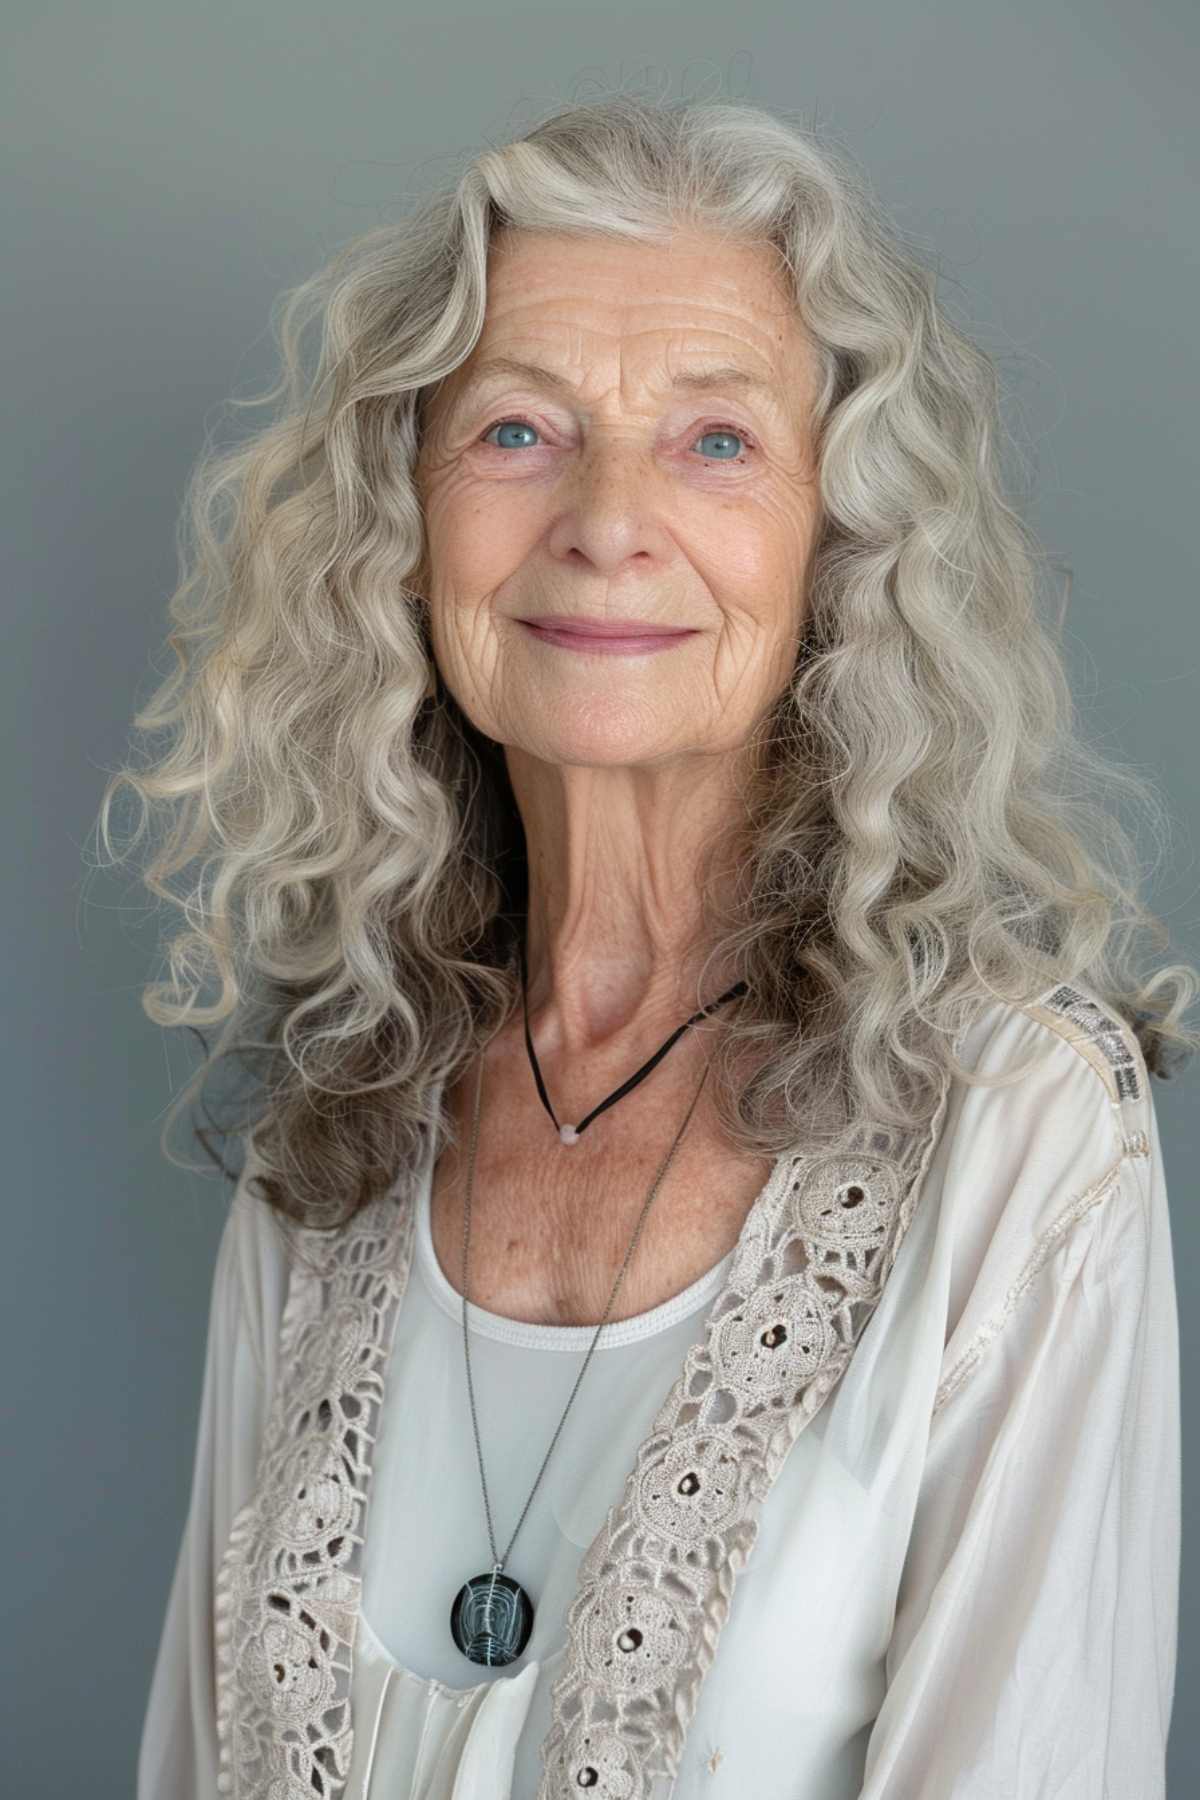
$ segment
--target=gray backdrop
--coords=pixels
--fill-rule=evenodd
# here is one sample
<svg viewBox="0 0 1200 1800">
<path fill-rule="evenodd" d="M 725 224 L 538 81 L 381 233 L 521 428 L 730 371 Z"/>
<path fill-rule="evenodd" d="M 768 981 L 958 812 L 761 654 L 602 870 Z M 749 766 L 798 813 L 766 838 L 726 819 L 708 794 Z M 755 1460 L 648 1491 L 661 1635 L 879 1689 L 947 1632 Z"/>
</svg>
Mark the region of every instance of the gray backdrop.
<svg viewBox="0 0 1200 1800">
<path fill-rule="evenodd" d="M 157 929 L 129 878 L 88 873 L 88 848 L 106 770 L 124 758 L 130 714 L 167 667 L 163 605 L 175 581 L 174 521 L 187 472 L 226 395 L 263 385 L 272 373 L 269 303 L 347 238 L 395 213 L 449 172 L 451 157 L 527 123 L 529 112 L 658 70 L 672 96 L 714 90 L 802 113 L 843 137 L 900 221 L 940 263 L 946 296 L 1004 366 L 1010 422 L 1028 447 L 1033 521 L 1075 580 L 1066 625 L 1072 681 L 1092 730 L 1161 782 L 1179 829 L 1149 891 L 1180 955 L 1200 957 L 1195 872 L 1200 626 L 1197 622 L 1197 14 L 1188 0 L 843 1 L 836 7 L 710 2 L 530 6 L 245 0 L 237 5 L 154 0 L 8 4 L 0 33 L 6 75 L 3 184 L 7 629 L 4 776 L 26 847 L 10 859 L 6 1097 L 12 1102 L 3 1319 L 7 1336 L 3 1691 L 6 1716 L 3 1786 L 25 1799 L 128 1796 L 157 1639 L 188 1498 L 213 1259 L 229 1196 L 220 1180 L 180 1172 L 159 1158 L 159 1118 L 193 1053 L 143 1017 L 138 990 L 151 973 Z M 1194 1183 L 1200 1067 L 1155 1088 L 1171 1195 L 1185 1384 L 1185 1540 L 1180 1657 L 1170 1761 L 1173 1800 L 1200 1791 L 1200 1559 L 1186 1531 L 1198 1493 L 1191 1371 L 1200 1352 Z"/>
</svg>

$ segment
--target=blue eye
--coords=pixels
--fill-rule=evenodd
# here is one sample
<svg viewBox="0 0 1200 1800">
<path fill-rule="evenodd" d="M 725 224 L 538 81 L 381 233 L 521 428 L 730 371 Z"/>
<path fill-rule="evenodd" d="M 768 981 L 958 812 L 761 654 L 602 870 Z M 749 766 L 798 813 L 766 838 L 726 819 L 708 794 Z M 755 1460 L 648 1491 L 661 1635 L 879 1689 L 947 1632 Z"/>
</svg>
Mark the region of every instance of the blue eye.
<svg viewBox="0 0 1200 1800">
<path fill-rule="evenodd" d="M 493 425 L 489 427 L 482 440 L 486 442 L 490 437 L 492 431 L 516 430 L 536 433 L 536 429 L 526 421 L 518 419 L 511 419 L 498 421 Z M 496 445 L 497 448 L 514 448 L 527 446 L 516 446 L 509 444 Z"/>
<path fill-rule="evenodd" d="M 735 440 L 744 444 L 748 444 L 749 440 L 739 431 L 731 427 L 718 426 L 708 428 L 696 442 L 702 442 L 705 438 L 723 440 L 728 445 L 730 440 Z M 721 454 L 717 460 L 736 460 L 739 453 L 736 449 L 730 449 L 728 454 Z"/>
</svg>

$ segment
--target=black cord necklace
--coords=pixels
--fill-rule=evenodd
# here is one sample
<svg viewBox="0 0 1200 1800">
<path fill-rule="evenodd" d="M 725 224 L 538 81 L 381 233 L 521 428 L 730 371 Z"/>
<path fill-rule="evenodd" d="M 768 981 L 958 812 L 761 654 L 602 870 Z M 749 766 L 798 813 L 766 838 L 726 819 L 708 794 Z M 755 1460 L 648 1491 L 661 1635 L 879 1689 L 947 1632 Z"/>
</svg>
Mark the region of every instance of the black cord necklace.
<svg viewBox="0 0 1200 1800">
<path fill-rule="evenodd" d="M 695 1108 L 709 1071 L 706 1067 L 684 1119 L 647 1195 L 608 1301 L 534 1483 L 503 1557 L 497 1553 L 472 1382 L 467 1314 L 471 1205 L 481 1102 L 483 1057 L 478 1070 L 464 1212 L 462 1272 L 462 1326 L 468 1393 L 492 1557 L 492 1569 L 467 1580 L 457 1594 L 450 1612 L 450 1630 L 456 1646 L 471 1662 L 493 1666 L 507 1665 L 523 1652 L 532 1630 L 535 1606 L 526 1590 L 503 1571 L 603 1329 L 655 1196 Z M 524 943 L 520 943 L 526 1044 L 538 1091 L 563 1144 L 575 1144 L 583 1130 L 600 1113 L 644 1079 L 687 1028 L 729 1000 L 749 990 L 743 981 L 682 1025 L 641 1069 L 588 1115 L 577 1128 L 559 1126 L 548 1098 L 529 1031 Z"/>
<path fill-rule="evenodd" d="M 529 1024 L 527 998 L 527 975 L 523 935 L 519 941 L 521 965 L 525 1039 L 529 1058 L 540 1098 L 558 1132 L 560 1141 L 567 1146 L 575 1144 L 589 1124 L 600 1114 L 640 1083 L 664 1057 L 684 1031 L 730 1000 L 748 992 L 748 983 L 739 981 L 717 1000 L 699 1011 L 674 1031 L 657 1052 L 633 1075 L 590 1112 L 577 1126 L 560 1125 L 551 1105 L 533 1046 Z"/>
</svg>

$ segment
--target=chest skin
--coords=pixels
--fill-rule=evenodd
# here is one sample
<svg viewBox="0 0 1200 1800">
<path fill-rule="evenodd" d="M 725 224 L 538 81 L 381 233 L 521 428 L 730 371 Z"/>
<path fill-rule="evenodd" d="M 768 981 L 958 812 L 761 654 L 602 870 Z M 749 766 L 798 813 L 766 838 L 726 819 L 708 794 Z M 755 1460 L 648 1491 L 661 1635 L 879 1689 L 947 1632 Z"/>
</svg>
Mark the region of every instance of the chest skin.
<svg viewBox="0 0 1200 1800">
<path fill-rule="evenodd" d="M 469 1297 L 472 1304 L 507 1318 L 547 1325 L 595 1325 L 600 1321 L 647 1195 L 693 1099 L 704 1068 L 703 1047 L 680 1042 L 645 1080 L 592 1121 L 574 1146 L 562 1146 L 537 1091 L 522 1040 L 490 1046 L 485 1063 L 477 1158 L 472 1192 Z M 713 1120 L 709 1097 L 711 1074 L 655 1196 L 608 1317 L 613 1323 L 656 1307 L 690 1285 L 733 1249 L 751 1205 L 770 1175 L 772 1160 L 731 1151 Z M 442 1149 L 435 1166 L 431 1194 L 431 1231 L 438 1262 L 456 1292 L 461 1293 L 464 1209 L 477 1069 L 475 1063 L 447 1096 L 461 1145 Z M 556 1115 L 562 1123 L 575 1123 L 629 1077 L 629 1066 L 611 1071 L 591 1066 L 567 1093 L 542 1069 Z"/>
</svg>

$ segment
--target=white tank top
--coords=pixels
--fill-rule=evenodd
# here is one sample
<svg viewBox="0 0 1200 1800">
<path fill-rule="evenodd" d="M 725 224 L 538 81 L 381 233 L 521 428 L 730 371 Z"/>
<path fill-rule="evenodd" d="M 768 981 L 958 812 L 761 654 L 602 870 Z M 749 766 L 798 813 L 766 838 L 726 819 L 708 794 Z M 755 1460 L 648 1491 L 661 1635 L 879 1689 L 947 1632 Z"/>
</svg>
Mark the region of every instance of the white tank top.
<svg viewBox="0 0 1200 1800">
<path fill-rule="evenodd" d="M 470 1662 L 453 1643 L 449 1622 L 452 1602 L 466 1579 L 490 1570 L 492 1562 L 466 1384 L 460 1294 L 438 1263 L 429 1220 L 433 1161 L 427 1160 L 417 1191 L 414 1259 L 397 1327 L 374 1469 L 371 1517 L 364 1550 L 362 1620 L 395 1661 L 410 1673 L 462 1690 L 518 1672 L 533 1659 L 543 1661 L 566 1641 L 566 1609 L 576 1587 L 578 1567 L 677 1376 L 689 1345 L 702 1337 L 707 1312 L 724 1284 L 733 1251 L 679 1294 L 644 1313 L 606 1324 L 505 1566 L 535 1602 L 534 1628 L 522 1657 L 495 1670 Z M 595 1325 L 557 1326 L 513 1321 L 470 1303 L 468 1310 L 473 1385 L 498 1554 L 507 1548 L 595 1332 Z"/>
</svg>

